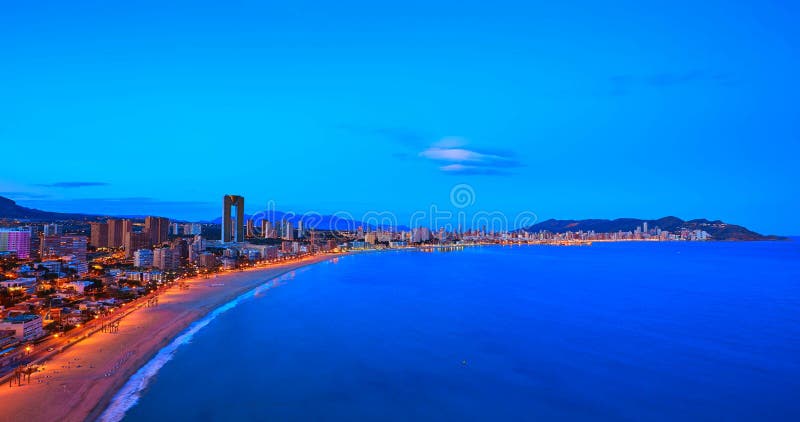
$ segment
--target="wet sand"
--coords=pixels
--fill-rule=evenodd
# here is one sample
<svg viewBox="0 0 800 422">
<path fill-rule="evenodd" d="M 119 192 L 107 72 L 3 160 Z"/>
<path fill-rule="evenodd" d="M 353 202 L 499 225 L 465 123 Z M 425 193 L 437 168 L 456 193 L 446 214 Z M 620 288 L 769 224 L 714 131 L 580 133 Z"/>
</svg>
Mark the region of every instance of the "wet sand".
<svg viewBox="0 0 800 422">
<path fill-rule="evenodd" d="M 171 288 L 160 294 L 157 307 L 143 307 L 132 312 L 121 320 L 118 332 L 110 333 L 99 332 L 75 344 L 48 360 L 43 371 L 33 374 L 29 383 L 24 381 L 21 386 L 9 387 L 8 381 L 0 386 L 0 421 L 73 421 L 94 420 L 103 412 L 114 395 L 139 368 L 145 364 L 163 347 L 193 322 L 223 304 L 275 277 L 288 273 L 301 267 L 334 258 L 332 255 L 319 255 L 300 260 L 237 272 L 223 273 L 209 279 L 199 278 L 188 280 L 189 289 Z"/>
</svg>

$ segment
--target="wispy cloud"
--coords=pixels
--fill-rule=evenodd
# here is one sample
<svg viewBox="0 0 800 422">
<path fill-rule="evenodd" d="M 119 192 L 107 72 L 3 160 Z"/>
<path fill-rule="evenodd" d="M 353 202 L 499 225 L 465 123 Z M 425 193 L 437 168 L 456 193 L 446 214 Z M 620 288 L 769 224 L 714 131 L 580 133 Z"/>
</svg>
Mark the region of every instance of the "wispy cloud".
<svg viewBox="0 0 800 422">
<path fill-rule="evenodd" d="M 471 148 L 463 138 L 453 137 L 448 137 L 437 142 L 419 153 L 420 157 L 436 162 L 440 165 L 439 169 L 446 174 L 467 175 L 505 175 L 510 174 L 509 168 L 521 167 L 522 163 L 515 158 L 512 153 Z"/>
<path fill-rule="evenodd" d="M 102 182 L 71 182 L 57 182 L 46 184 L 38 184 L 35 186 L 58 188 L 78 188 L 85 187 L 102 186 L 106 186 L 110 183 Z"/>
</svg>

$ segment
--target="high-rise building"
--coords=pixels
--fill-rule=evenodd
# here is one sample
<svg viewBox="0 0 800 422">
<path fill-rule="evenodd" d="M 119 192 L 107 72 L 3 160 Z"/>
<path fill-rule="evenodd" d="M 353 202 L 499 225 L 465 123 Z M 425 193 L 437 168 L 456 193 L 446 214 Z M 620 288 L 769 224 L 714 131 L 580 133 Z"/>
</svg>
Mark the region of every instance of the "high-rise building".
<svg viewBox="0 0 800 422">
<path fill-rule="evenodd" d="M 91 229 L 90 244 L 96 248 L 101 248 L 108 247 L 108 224 L 99 222 L 94 222 L 90 223 Z"/>
<path fill-rule="evenodd" d="M 247 220 L 246 227 L 246 236 L 249 238 L 255 237 L 254 220 L 251 218 Z"/>
<path fill-rule="evenodd" d="M 29 259 L 31 256 L 31 228 L 0 228 L 0 252 L 10 251 L 11 252 L 15 252 L 18 259 Z"/>
<path fill-rule="evenodd" d="M 206 252 L 199 255 L 198 260 L 198 266 L 206 268 L 211 268 L 217 266 L 217 258 L 214 254 Z"/>
<path fill-rule="evenodd" d="M 63 233 L 63 226 L 59 224 L 53 223 L 48 224 L 44 225 L 43 230 L 44 234 L 47 235 L 59 235 Z"/>
<path fill-rule="evenodd" d="M 73 268 L 80 274 L 88 272 L 87 256 L 87 237 L 80 235 L 44 235 L 41 237 L 40 252 L 41 258 L 59 258 L 67 260 L 67 266 Z"/>
<path fill-rule="evenodd" d="M 107 247 L 114 248 L 119 248 L 123 246 L 124 236 L 125 233 L 130 231 L 130 220 L 111 219 L 107 219 L 107 230 L 108 234 Z M 125 229 L 127 224 L 127 230 Z"/>
<path fill-rule="evenodd" d="M 646 235 L 648 232 L 648 224 L 649 223 L 645 222 L 643 224 L 643 231 Z"/>
<path fill-rule="evenodd" d="M 168 239 L 169 225 L 169 219 L 161 217 L 146 216 L 145 221 L 144 232 L 149 234 L 151 244 L 156 245 L 160 244 Z"/>
<path fill-rule="evenodd" d="M 87 240 L 86 236 L 74 235 L 43 235 L 41 240 L 40 251 L 41 257 L 58 257 L 76 254 L 82 254 L 85 258 Z"/>
<path fill-rule="evenodd" d="M 41 238 L 43 227 L 39 225 L 32 225 L 29 227 L 31 231 L 30 248 L 30 259 L 38 259 L 39 257 Z"/>
<path fill-rule="evenodd" d="M 267 238 L 275 238 L 276 236 L 275 230 L 271 222 L 265 219 L 264 218 L 261 222 L 262 237 Z"/>
<path fill-rule="evenodd" d="M 198 223 L 187 223 L 183 225 L 184 235 L 198 235 L 202 233 L 202 225 Z"/>
<path fill-rule="evenodd" d="M 125 251 L 125 256 L 129 258 L 133 257 L 134 251 L 147 248 L 151 246 L 150 238 L 150 234 L 145 232 L 126 232 L 123 241 L 123 247 Z"/>
<path fill-rule="evenodd" d="M 174 250 L 170 248 L 156 248 L 153 252 L 153 259 L 152 266 L 164 270 L 170 270 L 177 269 L 179 265 L 180 261 L 180 255 Z"/>
<path fill-rule="evenodd" d="M 411 239 L 412 243 L 416 243 L 425 242 L 429 241 L 431 237 L 431 231 L 426 227 L 420 227 L 412 230 Z"/>
<path fill-rule="evenodd" d="M 283 239 L 288 240 L 294 240 L 295 237 L 294 230 L 292 223 L 286 220 L 285 225 L 283 231 Z"/>
<path fill-rule="evenodd" d="M 235 195 L 224 195 L 223 200 L 222 227 L 222 234 L 221 238 L 222 242 L 244 242 L 244 197 Z M 232 221 L 231 211 L 231 207 L 236 207 L 236 219 Z"/>
<path fill-rule="evenodd" d="M 137 267 L 145 268 L 153 266 L 153 251 L 146 249 L 141 249 L 134 252 L 134 266 Z"/>
</svg>

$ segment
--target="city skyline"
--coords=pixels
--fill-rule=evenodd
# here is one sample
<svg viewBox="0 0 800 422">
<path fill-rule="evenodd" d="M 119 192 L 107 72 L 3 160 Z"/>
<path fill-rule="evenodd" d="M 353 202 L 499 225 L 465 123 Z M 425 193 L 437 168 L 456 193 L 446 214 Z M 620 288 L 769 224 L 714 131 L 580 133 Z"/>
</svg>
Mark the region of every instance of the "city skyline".
<svg viewBox="0 0 800 422">
<path fill-rule="evenodd" d="M 451 186 L 468 182 L 477 192 L 474 210 L 535 213 L 541 218 L 658 218 L 666 215 L 732 221 L 767 233 L 798 234 L 800 226 L 793 218 L 800 205 L 792 168 L 798 151 L 798 112 L 789 99 L 800 93 L 796 78 L 800 65 L 796 52 L 795 4 L 673 3 L 663 9 L 627 2 L 604 7 L 590 2 L 559 5 L 513 2 L 493 4 L 407 3 L 399 11 L 367 3 L 350 2 L 333 6 L 308 3 L 222 6 L 208 3 L 133 8 L 86 3 L 81 7 L 56 3 L 43 7 L 18 4 L 5 6 L 0 36 L 9 41 L 0 79 L 7 100 L 1 106 L 0 136 L 9 153 L 0 180 L 0 193 L 30 207 L 59 211 L 93 211 L 110 215 L 149 213 L 187 220 L 206 220 L 220 216 L 216 198 L 232 190 L 248 197 L 249 214 L 273 200 L 280 210 L 318 213 L 388 211 L 406 216 L 431 204 L 447 204 Z M 34 145 L 33 155 L 68 160 L 55 171 L 37 171 L 24 155 Z"/>
</svg>

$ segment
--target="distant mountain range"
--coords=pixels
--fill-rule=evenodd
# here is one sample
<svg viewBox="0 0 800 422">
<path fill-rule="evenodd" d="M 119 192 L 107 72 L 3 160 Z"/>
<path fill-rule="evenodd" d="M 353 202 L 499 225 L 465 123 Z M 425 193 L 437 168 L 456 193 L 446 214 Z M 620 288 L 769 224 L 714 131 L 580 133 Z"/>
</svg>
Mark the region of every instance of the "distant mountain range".
<svg viewBox="0 0 800 422">
<path fill-rule="evenodd" d="M 63 213 L 43 211 L 21 206 L 11 199 L 0 196 L 0 219 L 14 219 L 45 222 L 54 221 L 79 220 L 86 221 L 96 221 L 103 218 L 102 216 L 85 214 Z"/>
<path fill-rule="evenodd" d="M 729 224 L 719 220 L 712 221 L 704 219 L 697 219 L 686 221 L 673 216 L 669 216 L 654 220 L 648 220 L 629 218 L 623 218 L 611 220 L 606 219 L 562 220 L 550 219 L 522 229 L 528 232 L 534 232 L 547 231 L 557 233 L 584 231 L 593 231 L 598 233 L 627 232 L 633 232 L 638 227 L 642 227 L 646 221 L 649 229 L 659 228 L 671 232 L 677 232 L 681 230 L 703 230 L 710 234 L 714 240 L 783 240 L 787 238 L 773 235 L 763 235 L 752 231 L 742 226 Z"/>
<path fill-rule="evenodd" d="M 49 212 L 21 206 L 11 199 L 0 196 L 0 219 L 9 219 L 39 222 L 68 221 L 101 221 L 110 216 L 86 214 Z M 378 226 L 371 224 L 364 224 L 354 220 L 330 215 L 300 215 L 278 211 L 270 212 L 269 218 L 274 222 L 287 221 L 292 222 L 296 227 L 301 219 L 306 227 L 327 230 L 339 230 L 343 231 L 354 230 L 361 226 L 368 230 L 374 230 Z M 255 225 L 260 228 L 261 213 L 254 216 L 245 215 L 245 219 L 255 218 Z M 119 215 L 114 217 L 120 218 L 143 219 L 144 216 Z M 222 220 L 221 216 L 209 221 L 209 223 L 220 224 Z M 405 226 L 399 226 L 395 229 L 404 230 L 410 230 Z"/>
<path fill-rule="evenodd" d="M 787 238 L 771 235 L 764 235 L 751 231 L 744 227 L 715 220 L 698 219 L 686 221 L 676 217 L 671 216 L 653 220 L 646 220 L 630 218 L 611 219 L 561 220 L 551 219 L 518 230 L 533 232 L 546 231 L 557 233 L 584 231 L 591 231 L 602 233 L 634 231 L 646 222 L 650 229 L 660 228 L 673 233 L 682 230 L 704 230 L 716 240 L 782 240 Z M 0 196 L 0 219 L 12 219 L 43 222 L 74 220 L 83 221 L 101 221 L 107 216 L 84 214 L 49 212 L 21 206 L 11 199 Z M 302 219 L 305 227 L 326 230 L 354 230 L 362 224 L 366 230 L 378 228 L 374 225 L 358 222 L 354 220 L 328 215 L 299 215 L 274 211 L 268 216 L 274 222 L 289 221 L 296 225 Z M 246 219 L 255 217 L 255 223 L 258 227 L 263 217 L 246 215 Z M 221 216 L 209 222 L 220 224 Z M 408 226 L 397 226 L 398 230 L 409 230 Z M 138 216 L 116 216 L 127 218 L 143 218 Z"/>
</svg>

